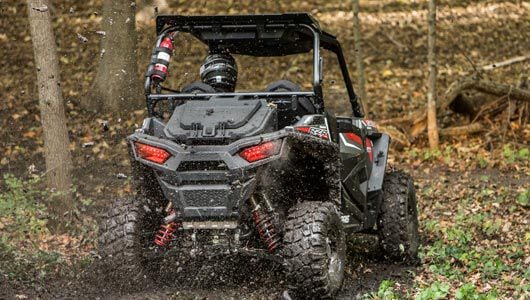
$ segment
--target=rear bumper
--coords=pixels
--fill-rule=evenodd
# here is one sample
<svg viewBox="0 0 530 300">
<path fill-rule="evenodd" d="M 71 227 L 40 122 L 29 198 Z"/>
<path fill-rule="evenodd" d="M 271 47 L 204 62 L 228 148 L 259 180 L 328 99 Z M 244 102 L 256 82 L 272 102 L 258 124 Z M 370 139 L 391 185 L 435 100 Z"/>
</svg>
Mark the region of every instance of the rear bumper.
<svg viewBox="0 0 530 300">
<path fill-rule="evenodd" d="M 166 198 L 171 200 L 180 213 L 183 219 L 220 218 L 218 217 L 233 219 L 238 218 L 240 205 L 253 194 L 255 186 L 255 179 L 250 177 L 246 182 L 234 184 L 234 182 L 227 184 L 201 184 L 199 181 L 197 184 L 176 186 L 169 183 L 159 178 L 159 181 Z"/>
<path fill-rule="evenodd" d="M 244 202 L 250 198 L 256 188 L 257 182 L 257 170 L 267 164 L 280 158 L 282 152 L 275 156 L 252 163 L 247 162 L 237 154 L 241 149 L 268 141 L 280 139 L 287 135 L 283 130 L 273 133 L 242 139 L 228 145 L 190 146 L 181 145 L 165 139 L 161 139 L 141 133 L 136 133 L 128 137 L 134 158 L 138 162 L 152 168 L 165 197 L 177 208 L 180 219 L 187 220 L 238 219 Z M 138 156 L 134 147 L 134 141 L 165 149 L 172 155 L 164 164 L 157 164 L 146 160 Z"/>
</svg>

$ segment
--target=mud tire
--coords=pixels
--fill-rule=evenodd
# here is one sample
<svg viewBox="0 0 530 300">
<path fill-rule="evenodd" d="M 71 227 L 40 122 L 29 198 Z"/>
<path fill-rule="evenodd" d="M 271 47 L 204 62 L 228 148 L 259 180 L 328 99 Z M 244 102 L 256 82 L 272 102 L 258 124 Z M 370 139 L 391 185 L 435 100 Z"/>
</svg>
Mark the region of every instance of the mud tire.
<svg viewBox="0 0 530 300">
<path fill-rule="evenodd" d="M 119 286 L 132 286 L 147 279 L 158 270 L 157 260 L 148 258 L 148 252 L 152 250 L 152 240 L 158 219 L 155 212 L 150 210 L 144 201 L 133 198 L 115 200 L 100 218 L 98 243 L 99 251 L 102 261 L 109 269 L 106 275 L 109 279 L 116 280 Z"/>
<path fill-rule="evenodd" d="M 333 203 L 321 202 L 306 202 L 298 204 L 291 208 L 284 226 L 283 253 L 287 278 L 289 289 L 289 293 L 297 299 L 303 298 L 318 299 L 332 299 L 341 288 L 344 277 L 344 269 L 346 262 L 346 243 L 345 236 L 338 210 Z"/>
<path fill-rule="evenodd" d="M 417 202 L 412 177 L 404 172 L 398 171 L 386 173 L 383 184 L 382 201 L 378 221 L 378 230 L 380 245 L 386 258 L 395 261 L 403 261 L 413 263 L 417 261 L 419 242 Z"/>
</svg>

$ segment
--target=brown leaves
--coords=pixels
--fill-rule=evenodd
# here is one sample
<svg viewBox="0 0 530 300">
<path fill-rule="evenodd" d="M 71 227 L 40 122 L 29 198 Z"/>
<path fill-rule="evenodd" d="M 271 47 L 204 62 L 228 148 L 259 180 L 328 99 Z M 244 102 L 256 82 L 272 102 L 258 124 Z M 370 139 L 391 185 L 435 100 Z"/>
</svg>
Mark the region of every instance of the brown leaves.
<svg viewBox="0 0 530 300">
<path fill-rule="evenodd" d="M 35 131 L 28 131 L 24 133 L 23 132 L 23 137 L 28 138 L 33 138 L 37 136 L 37 132 Z"/>
</svg>

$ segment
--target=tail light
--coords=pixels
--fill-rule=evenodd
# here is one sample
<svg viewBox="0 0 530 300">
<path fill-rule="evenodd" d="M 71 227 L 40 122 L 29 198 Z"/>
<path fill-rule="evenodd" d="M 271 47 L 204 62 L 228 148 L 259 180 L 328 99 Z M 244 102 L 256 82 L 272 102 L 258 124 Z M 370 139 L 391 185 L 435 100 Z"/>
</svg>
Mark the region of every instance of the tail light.
<svg viewBox="0 0 530 300">
<path fill-rule="evenodd" d="M 137 142 L 134 142 L 136 153 L 140 158 L 159 164 L 165 163 L 172 155 L 164 149 L 149 145 Z"/>
<path fill-rule="evenodd" d="M 249 162 L 253 162 L 265 159 L 275 155 L 279 154 L 281 147 L 281 140 L 277 140 L 273 141 L 269 141 L 255 146 L 249 147 L 241 151 L 239 154 L 242 158 Z"/>
</svg>

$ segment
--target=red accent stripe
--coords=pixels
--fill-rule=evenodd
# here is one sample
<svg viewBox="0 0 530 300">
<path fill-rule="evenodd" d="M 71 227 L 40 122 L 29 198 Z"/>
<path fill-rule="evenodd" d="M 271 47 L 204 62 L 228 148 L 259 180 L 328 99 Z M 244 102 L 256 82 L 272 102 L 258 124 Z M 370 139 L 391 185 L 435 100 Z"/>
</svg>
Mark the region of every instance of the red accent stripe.
<svg viewBox="0 0 530 300">
<path fill-rule="evenodd" d="M 370 161 L 373 161 L 373 145 L 372 141 L 368 138 L 367 137 L 365 141 L 366 143 L 366 149 L 368 153 Z"/>
<path fill-rule="evenodd" d="M 294 130 L 305 133 L 309 133 L 310 131 L 310 127 L 306 126 L 298 126 L 294 128 L 296 129 Z"/>
<path fill-rule="evenodd" d="M 361 137 L 353 133 L 344 133 L 345 136 L 348 140 L 360 145 L 364 144 L 363 143 Z"/>
</svg>

